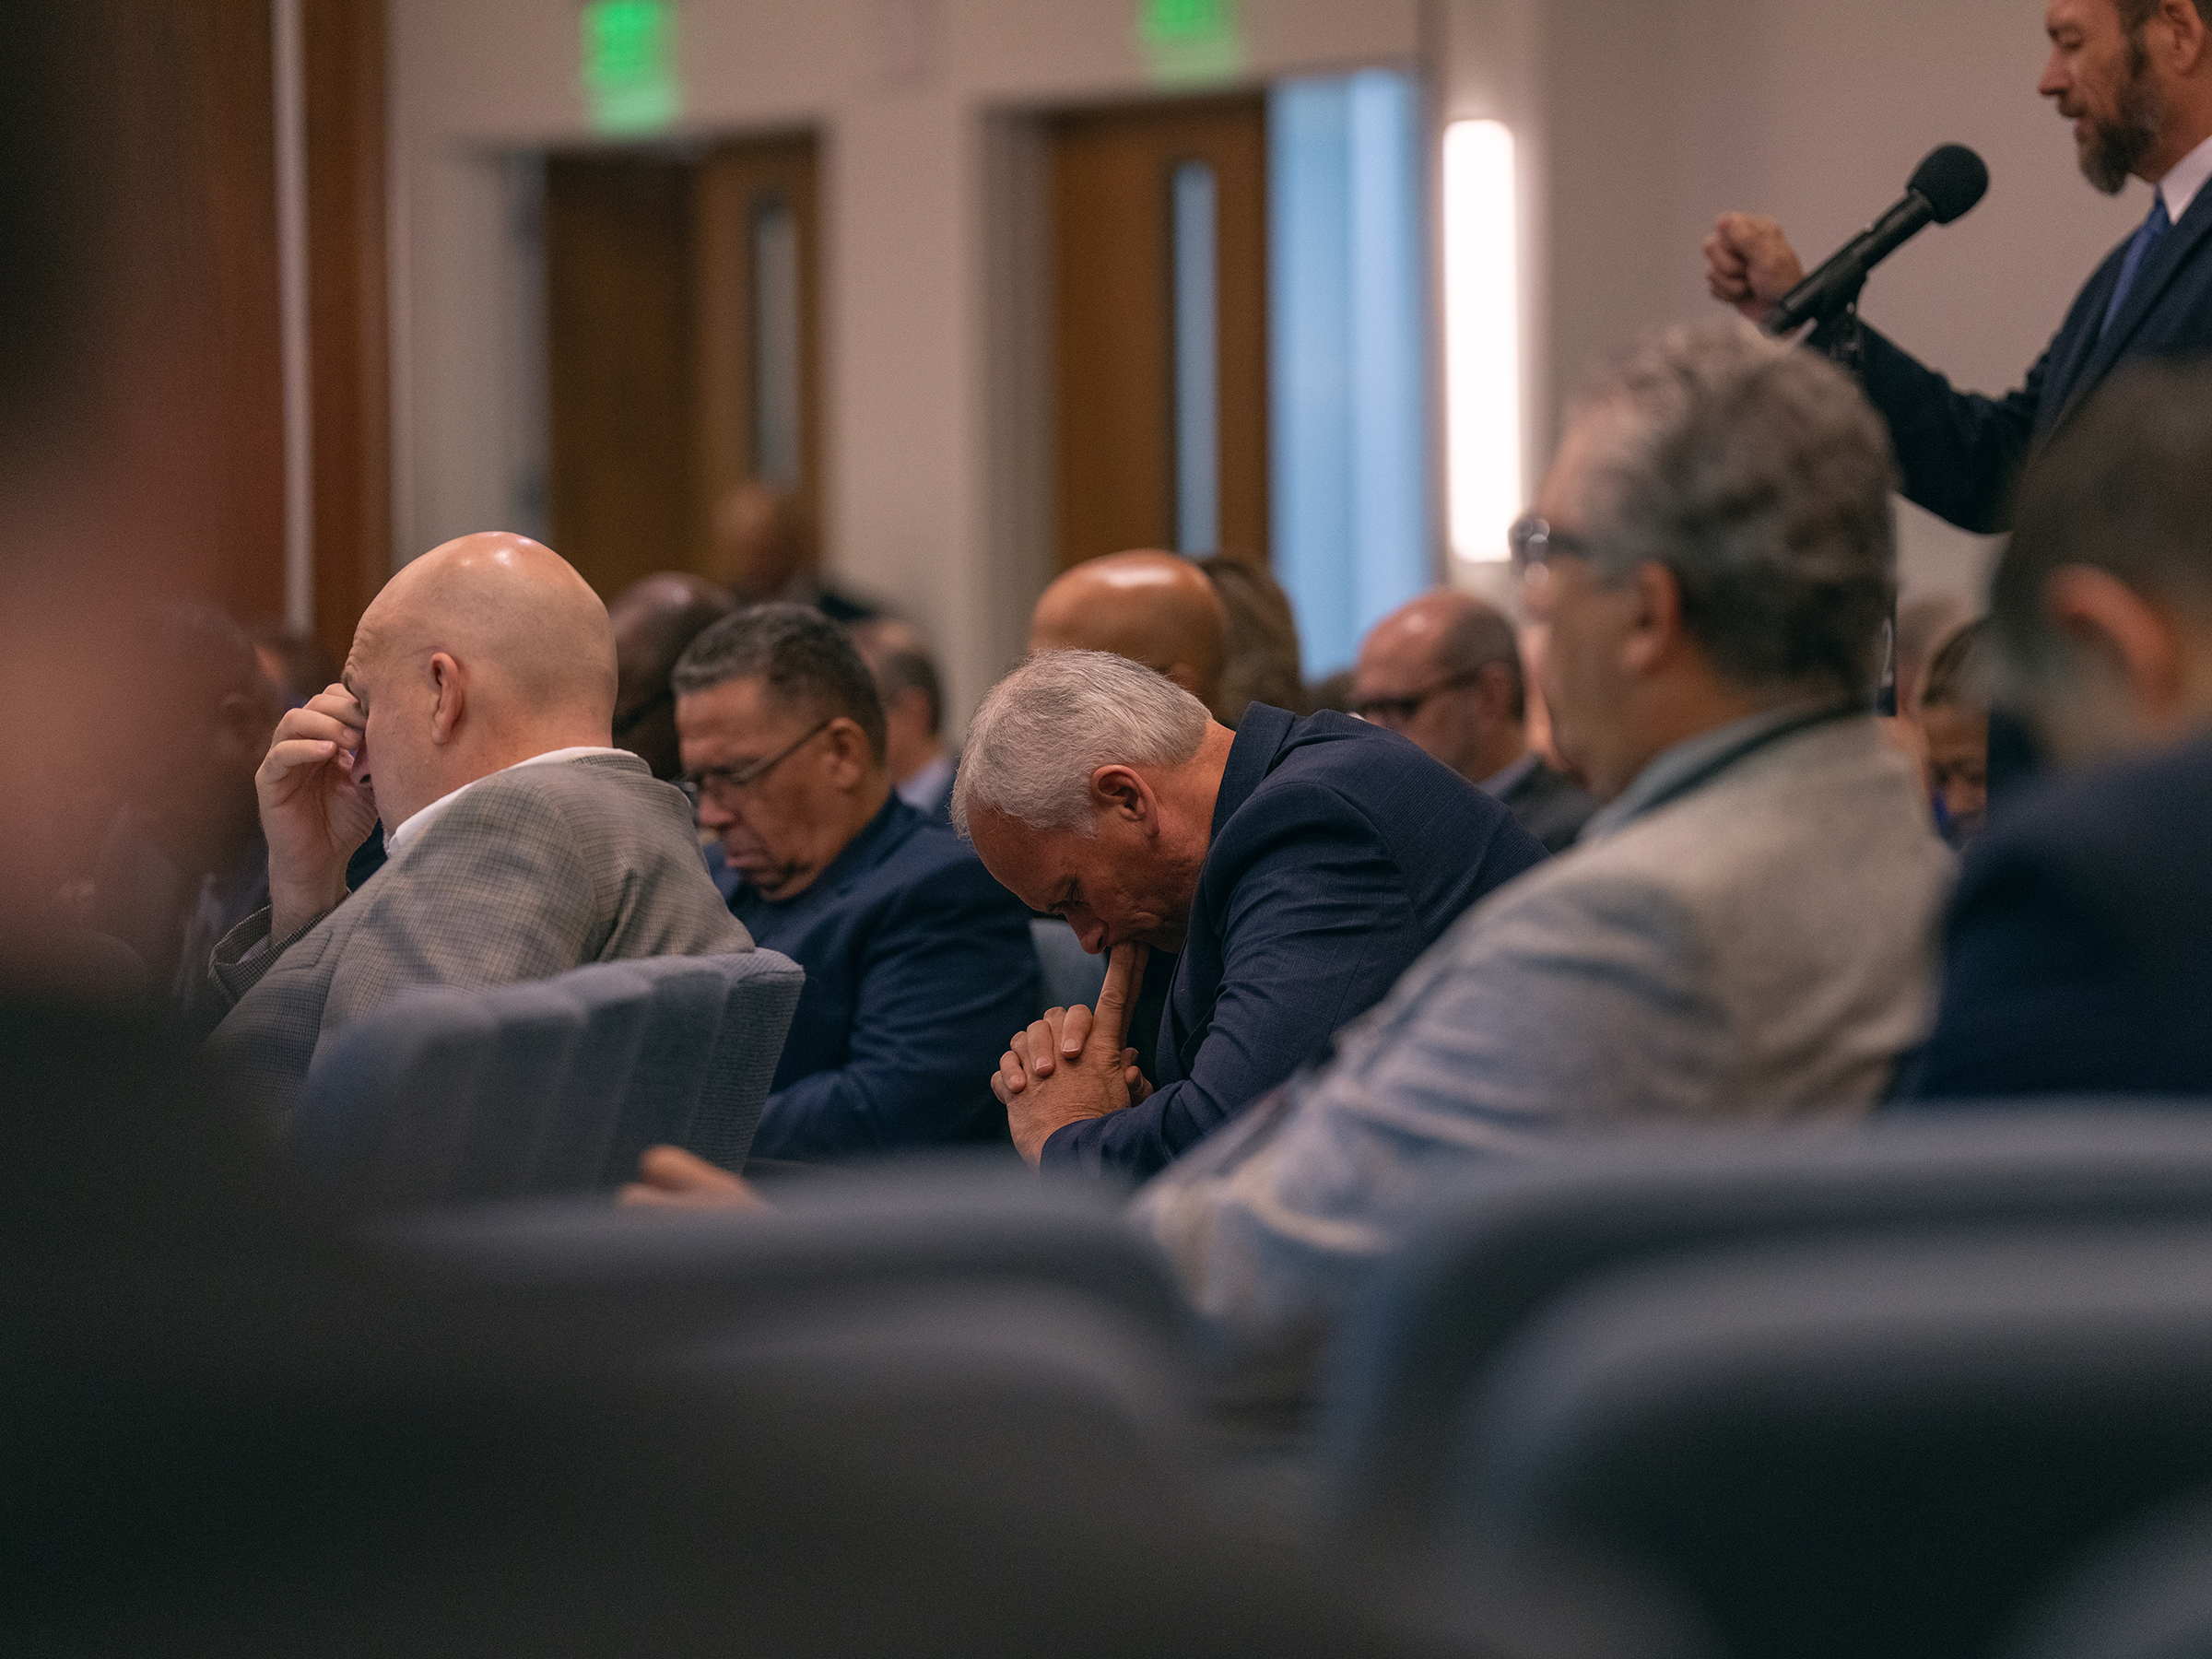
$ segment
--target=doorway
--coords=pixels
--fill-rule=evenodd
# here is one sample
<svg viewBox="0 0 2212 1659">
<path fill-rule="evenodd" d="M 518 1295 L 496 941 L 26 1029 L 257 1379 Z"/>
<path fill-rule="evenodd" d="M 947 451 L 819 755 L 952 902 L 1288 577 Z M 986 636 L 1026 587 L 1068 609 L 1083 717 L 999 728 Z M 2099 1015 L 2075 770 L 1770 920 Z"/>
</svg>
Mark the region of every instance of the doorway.
<svg viewBox="0 0 2212 1659">
<path fill-rule="evenodd" d="M 812 134 L 717 144 L 700 151 L 558 154 L 547 159 L 545 201 L 548 509 L 551 541 L 606 599 L 657 570 L 711 571 L 712 508 L 732 487 L 753 478 L 792 490 L 808 524 L 818 524 L 821 494 L 818 148 Z"/>
<path fill-rule="evenodd" d="M 1259 93 L 1054 114 L 1045 124 L 1052 262 L 1057 558 L 1061 569 L 1102 553 L 1147 546 L 1199 554 L 1231 550 L 1265 559 L 1268 550 L 1266 99 Z"/>
<path fill-rule="evenodd" d="M 1306 676 L 1315 680 L 1348 664 L 1373 622 L 1437 581 L 1442 568 L 1430 509 L 1426 181 L 1418 80 L 1401 68 L 1287 79 L 1253 94 L 1054 113 L 1041 122 L 1043 188 L 1037 210 L 1049 233 L 1053 555 L 1058 569 L 1122 547 L 1239 553 L 1268 563 L 1295 608 Z"/>
</svg>

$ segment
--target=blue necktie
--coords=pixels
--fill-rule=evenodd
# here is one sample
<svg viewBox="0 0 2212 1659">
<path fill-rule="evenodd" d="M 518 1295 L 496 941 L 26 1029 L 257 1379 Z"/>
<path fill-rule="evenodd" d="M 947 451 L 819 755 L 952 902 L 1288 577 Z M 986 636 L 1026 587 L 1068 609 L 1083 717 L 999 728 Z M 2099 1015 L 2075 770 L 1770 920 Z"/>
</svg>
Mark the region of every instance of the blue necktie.
<svg viewBox="0 0 2212 1659">
<path fill-rule="evenodd" d="M 2152 211 L 2133 237 L 2125 253 L 2118 282 L 2100 326 L 2100 336 L 2109 330 L 2129 295 L 2142 266 L 2172 226 L 2161 191 L 2156 196 Z"/>
</svg>

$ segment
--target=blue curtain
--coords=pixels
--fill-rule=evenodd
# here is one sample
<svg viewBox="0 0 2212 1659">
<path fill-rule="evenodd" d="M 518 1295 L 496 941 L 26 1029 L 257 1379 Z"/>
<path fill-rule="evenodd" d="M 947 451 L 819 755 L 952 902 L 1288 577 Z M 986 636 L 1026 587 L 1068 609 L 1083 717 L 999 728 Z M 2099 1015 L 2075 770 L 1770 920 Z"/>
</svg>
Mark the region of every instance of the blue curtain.
<svg viewBox="0 0 2212 1659">
<path fill-rule="evenodd" d="M 1426 318 L 1421 276 L 1421 178 L 1418 91 L 1412 76 L 1392 70 L 1279 82 L 1269 94 L 1269 291 L 1272 565 L 1296 608 L 1309 679 L 1349 665 L 1365 632 L 1381 618 L 1433 583 L 1427 480 Z"/>
</svg>

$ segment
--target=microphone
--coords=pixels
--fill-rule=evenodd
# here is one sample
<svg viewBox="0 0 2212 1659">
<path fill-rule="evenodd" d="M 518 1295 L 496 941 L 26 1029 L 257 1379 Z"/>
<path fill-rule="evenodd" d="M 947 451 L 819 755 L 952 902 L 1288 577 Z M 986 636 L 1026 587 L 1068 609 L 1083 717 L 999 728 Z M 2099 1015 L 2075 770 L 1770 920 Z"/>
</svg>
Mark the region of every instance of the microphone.
<svg viewBox="0 0 2212 1659">
<path fill-rule="evenodd" d="M 1853 302 L 1873 267 L 1929 223 L 1947 224 L 1968 213 L 1983 197 L 1990 182 L 1986 165 L 1971 148 L 1948 143 L 1929 153 L 1913 173 L 1905 194 L 1875 222 L 1797 285 L 1777 303 L 1762 327 L 1771 335 L 1788 335 L 1807 322 L 1826 322 Z"/>
</svg>

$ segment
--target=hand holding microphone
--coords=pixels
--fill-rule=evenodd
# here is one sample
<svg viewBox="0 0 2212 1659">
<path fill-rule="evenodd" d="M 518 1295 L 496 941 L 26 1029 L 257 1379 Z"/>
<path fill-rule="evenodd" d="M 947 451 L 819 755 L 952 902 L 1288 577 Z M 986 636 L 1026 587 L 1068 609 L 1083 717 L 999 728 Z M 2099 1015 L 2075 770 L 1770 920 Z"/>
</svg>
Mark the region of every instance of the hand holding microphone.
<svg viewBox="0 0 2212 1659">
<path fill-rule="evenodd" d="M 1987 189 L 1988 172 L 1981 158 L 1964 146 L 1944 145 L 1929 154 L 1916 169 L 1903 196 L 1868 228 L 1807 276 L 1777 222 L 1744 213 L 1724 215 L 1704 244 L 1709 290 L 1773 335 L 1790 334 L 1805 324 L 1830 320 L 1855 299 L 1871 269 L 1929 223 L 1948 224 L 1974 207 Z"/>
<path fill-rule="evenodd" d="M 1709 292 L 1755 324 L 1763 324 L 1774 304 L 1803 280 L 1803 266 L 1778 221 L 1741 212 L 1722 215 L 1712 233 L 1704 241 Z"/>
</svg>

